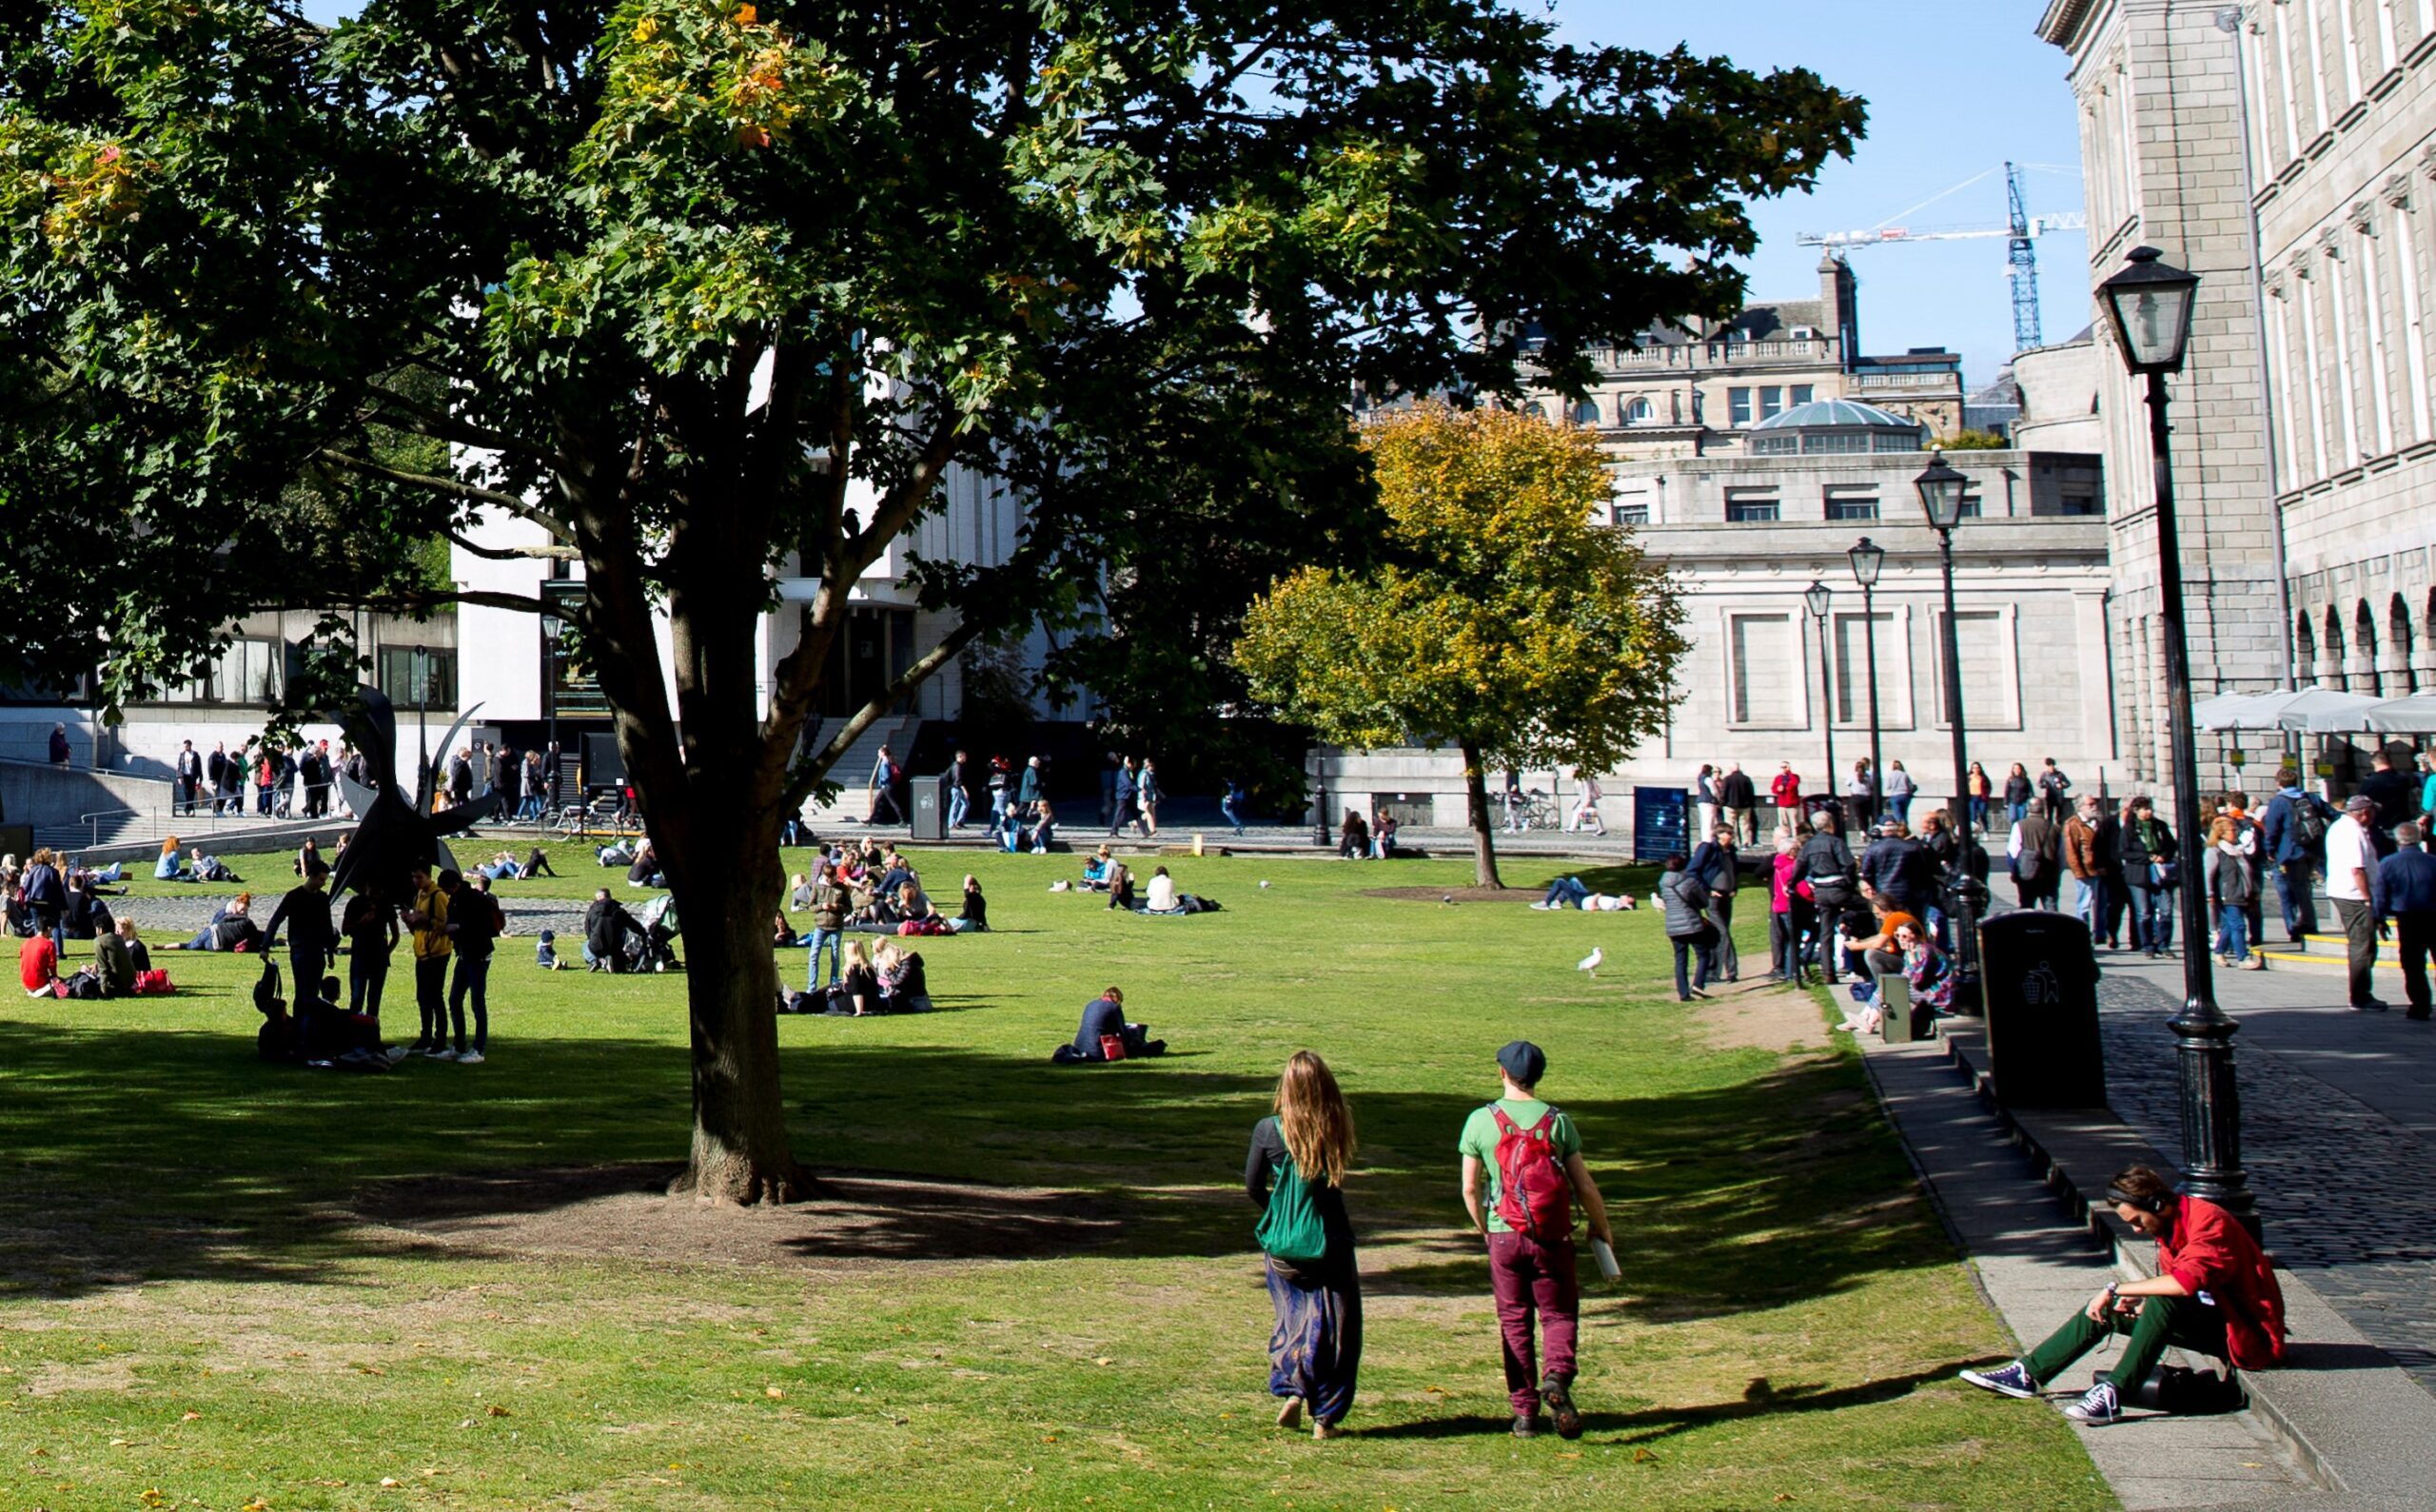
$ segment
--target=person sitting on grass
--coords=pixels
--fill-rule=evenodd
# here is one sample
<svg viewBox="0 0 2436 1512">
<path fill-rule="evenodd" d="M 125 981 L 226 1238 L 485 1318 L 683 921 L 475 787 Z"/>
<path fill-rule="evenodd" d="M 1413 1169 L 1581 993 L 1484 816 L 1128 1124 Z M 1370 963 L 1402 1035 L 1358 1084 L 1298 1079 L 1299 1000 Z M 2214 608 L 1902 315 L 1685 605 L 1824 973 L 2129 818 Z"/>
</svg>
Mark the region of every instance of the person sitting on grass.
<svg viewBox="0 0 2436 1512">
<path fill-rule="evenodd" d="M 631 937 L 641 937 L 644 933 L 638 921 L 604 887 L 598 889 L 586 914 L 583 957 L 589 971 L 617 973 L 625 971 L 626 954 L 625 942 Z"/>
<path fill-rule="evenodd" d="M 243 880 L 216 857 L 206 855 L 198 847 L 190 849 L 187 872 L 180 879 L 198 883 L 237 882 Z"/>
<path fill-rule="evenodd" d="M 1166 865 L 1157 865 L 1148 885 L 1143 909 L 1144 913 L 1151 914 L 1173 914 L 1185 912 L 1179 901 L 1175 883 Z"/>
<path fill-rule="evenodd" d="M 797 873 L 791 877 L 786 912 L 791 913 L 808 911 L 813 905 L 813 885 L 807 874 Z"/>
<path fill-rule="evenodd" d="M 95 967 L 105 999 L 135 995 L 138 972 L 149 967 L 139 967 L 135 952 L 143 948 L 134 938 L 135 927 L 132 919 L 117 920 L 114 929 L 95 938 Z"/>
<path fill-rule="evenodd" d="M 1107 892 L 1110 872 L 1115 865 L 1110 847 L 1103 842 L 1085 862 L 1082 874 L 1082 885 L 1086 891 Z"/>
<path fill-rule="evenodd" d="M 174 835 L 164 838 L 153 874 L 155 880 L 187 880 L 180 849 L 181 842 Z"/>
<path fill-rule="evenodd" d="M 556 933 L 553 930 L 543 929 L 537 939 L 536 964 L 539 969 L 552 971 L 563 970 L 566 964 L 559 955 L 556 949 Z"/>
<path fill-rule="evenodd" d="M 838 984 L 831 990 L 830 1001 L 825 1012 L 831 1016 L 871 1016 L 886 1011 L 877 973 L 868 957 L 863 941 L 850 939 L 844 942 L 840 953 L 843 964 Z"/>
<path fill-rule="evenodd" d="M 1124 996 L 1120 989 L 1112 985 L 1084 1008 L 1080 1027 L 1072 1043 L 1059 1046 L 1051 1057 L 1053 1064 L 1075 1064 L 1164 1054 L 1167 1041 L 1148 1039 L 1147 1026 L 1126 1022 L 1123 1010 Z"/>
<path fill-rule="evenodd" d="M 1376 859 L 1392 859 L 1395 854 L 1397 834 L 1400 827 L 1397 819 L 1391 815 L 1381 815 L 1374 831 L 1371 849 L 1372 857 Z"/>
<path fill-rule="evenodd" d="M 2085 1425 L 2105 1425 L 2122 1421 L 2124 1401 L 2139 1391 L 2170 1345 L 2227 1362 L 2232 1370 L 2265 1370 L 2282 1362 L 2286 1342 L 2285 1304 L 2270 1261 L 2240 1222 L 2214 1202 L 2174 1192 L 2167 1178 L 2147 1166 L 2132 1166 L 2114 1176 L 2104 1196 L 2121 1221 L 2156 1244 L 2155 1274 L 2148 1280 L 2110 1283 L 2034 1350 L 1995 1370 L 1962 1370 L 1964 1382 L 2016 1400 L 2034 1398 L 2081 1357 L 2114 1335 L 2129 1336 L 2118 1362 L 2064 1412 L 2068 1419 Z"/>
<path fill-rule="evenodd" d="M 1339 853 L 1340 858 L 1360 859 L 1368 857 L 1369 835 L 1367 824 L 1356 810 L 1348 808 L 1345 811 L 1341 821 Z"/>
<path fill-rule="evenodd" d="M 950 922 L 953 933 L 988 932 L 987 901 L 976 876 L 969 874 L 964 879 L 961 910 L 957 918 Z"/>
<path fill-rule="evenodd" d="M 21 983 L 29 998 L 53 996 L 59 957 L 55 943 L 48 933 L 37 933 L 28 937 L 20 947 L 20 966 Z"/>
<path fill-rule="evenodd" d="M 1109 897 L 1108 907 L 1110 911 L 1121 910 L 1131 911 L 1135 906 L 1135 893 L 1131 870 L 1122 862 L 1113 862 L 1110 867 L 1106 888 Z"/>
<path fill-rule="evenodd" d="M 875 969 L 885 1012 L 929 1012 L 932 1009 L 923 959 L 918 952 L 905 950 L 892 941 L 881 943 L 874 953 Z"/>
<path fill-rule="evenodd" d="M 89 939 L 108 935 L 114 927 L 113 915 L 108 905 L 102 902 L 94 888 L 91 874 L 79 869 L 69 871 L 67 879 L 67 898 L 62 919 L 63 931 L 69 939 Z"/>
<path fill-rule="evenodd" d="M 660 888 L 666 885 L 652 841 L 647 836 L 639 843 L 632 862 L 627 869 L 626 881 L 631 888 Z"/>
</svg>

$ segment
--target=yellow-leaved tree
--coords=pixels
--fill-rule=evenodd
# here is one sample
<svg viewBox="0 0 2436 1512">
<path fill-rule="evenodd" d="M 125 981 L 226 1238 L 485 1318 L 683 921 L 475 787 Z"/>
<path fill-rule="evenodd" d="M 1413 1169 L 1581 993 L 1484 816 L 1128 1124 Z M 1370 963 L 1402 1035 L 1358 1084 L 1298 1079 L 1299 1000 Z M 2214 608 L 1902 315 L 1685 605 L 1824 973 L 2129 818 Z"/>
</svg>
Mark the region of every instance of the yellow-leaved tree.
<svg viewBox="0 0 2436 1512">
<path fill-rule="evenodd" d="M 1492 766 L 1610 768 L 1663 723 L 1684 642 L 1681 608 L 1666 573 L 1650 563 L 1627 531 L 1593 520 L 1611 494 L 1607 473 L 1591 436 L 1506 409 L 1463 410 L 1431 403 L 1377 416 L 1363 430 L 1389 526 L 1377 569 L 1354 576 L 1310 567 L 1280 580 L 1249 611 L 1235 653 L 1254 693 L 1331 743 L 1358 747 L 1420 744 L 1461 751 L 1480 886 L 1500 887 L 1484 773 Z"/>
</svg>

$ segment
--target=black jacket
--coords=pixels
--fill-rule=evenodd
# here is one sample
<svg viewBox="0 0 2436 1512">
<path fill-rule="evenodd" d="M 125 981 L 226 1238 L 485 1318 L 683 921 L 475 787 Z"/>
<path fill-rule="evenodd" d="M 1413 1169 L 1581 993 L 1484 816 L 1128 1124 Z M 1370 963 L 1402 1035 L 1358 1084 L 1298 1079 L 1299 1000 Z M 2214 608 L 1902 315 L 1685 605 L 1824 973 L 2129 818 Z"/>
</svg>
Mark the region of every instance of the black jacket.
<svg viewBox="0 0 2436 1512">
<path fill-rule="evenodd" d="M 1718 783 L 1717 789 L 1719 805 L 1731 809 L 1746 809 L 1756 807 L 1756 789 L 1748 775 L 1739 771 L 1730 771 Z"/>
</svg>

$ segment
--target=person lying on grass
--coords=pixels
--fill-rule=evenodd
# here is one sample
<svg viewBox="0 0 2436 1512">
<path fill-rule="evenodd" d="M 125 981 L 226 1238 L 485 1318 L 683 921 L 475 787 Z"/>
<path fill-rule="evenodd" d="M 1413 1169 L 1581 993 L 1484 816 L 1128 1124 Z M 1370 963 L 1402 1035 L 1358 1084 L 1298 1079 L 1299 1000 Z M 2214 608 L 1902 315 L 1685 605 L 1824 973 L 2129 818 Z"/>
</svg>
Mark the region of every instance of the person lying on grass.
<svg viewBox="0 0 2436 1512">
<path fill-rule="evenodd" d="M 2199 1197 L 2176 1194 L 2166 1178 L 2147 1166 L 2132 1166 L 2114 1176 L 2105 1195 L 2119 1219 L 2156 1244 L 2155 1275 L 2144 1281 L 2110 1282 L 2041 1345 L 2024 1356 L 1994 1371 L 1964 1370 L 1962 1381 L 2018 1400 L 2035 1397 L 2087 1352 L 2119 1334 L 2127 1338 L 2119 1361 L 2064 1411 L 2069 1420 L 2091 1426 L 2120 1423 L 2125 1402 L 2139 1392 L 2170 1345 L 2227 1362 L 2231 1370 L 2259 1370 L 2281 1363 L 2286 1345 L 2286 1307 L 2271 1264 L 2244 1226 L 2224 1208 Z"/>
<path fill-rule="evenodd" d="M 258 948 L 261 936 L 259 928 L 250 917 L 251 893 L 242 893 L 215 913 L 212 920 L 191 939 L 183 943 L 169 945 L 168 949 L 187 951 L 232 952 Z"/>
</svg>

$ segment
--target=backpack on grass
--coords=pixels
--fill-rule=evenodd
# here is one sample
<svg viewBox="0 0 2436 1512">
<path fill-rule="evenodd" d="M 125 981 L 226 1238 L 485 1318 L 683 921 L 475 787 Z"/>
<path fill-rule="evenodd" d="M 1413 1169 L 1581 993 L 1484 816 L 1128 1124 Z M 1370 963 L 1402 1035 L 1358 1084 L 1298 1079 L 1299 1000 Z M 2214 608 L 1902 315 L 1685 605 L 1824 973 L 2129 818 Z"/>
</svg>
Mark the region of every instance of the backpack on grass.
<svg viewBox="0 0 2436 1512">
<path fill-rule="evenodd" d="M 1510 1229 L 1546 1245 L 1569 1239 L 1572 1227 L 1570 1182 L 1556 1156 L 1552 1141 L 1558 1110 L 1553 1107 L 1528 1130 L 1515 1124 L 1501 1106 L 1491 1108 L 1500 1135 L 1494 1154 L 1501 1183 L 1497 1212 Z"/>
</svg>

